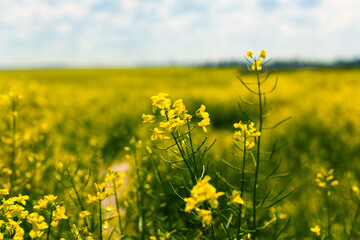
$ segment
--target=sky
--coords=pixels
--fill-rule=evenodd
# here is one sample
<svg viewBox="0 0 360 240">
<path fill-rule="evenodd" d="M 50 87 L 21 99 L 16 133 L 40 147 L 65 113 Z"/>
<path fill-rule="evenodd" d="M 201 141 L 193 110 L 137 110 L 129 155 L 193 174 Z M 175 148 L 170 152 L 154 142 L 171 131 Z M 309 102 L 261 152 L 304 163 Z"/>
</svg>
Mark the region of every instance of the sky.
<svg viewBox="0 0 360 240">
<path fill-rule="evenodd" d="M 0 0 L 0 68 L 68 66 L 135 66 L 148 65 L 191 64 L 242 59 L 247 50 L 252 50 L 256 53 L 265 48 L 269 57 L 275 60 L 297 59 L 311 61 L 333 61 L 338 59 L 351 60 L 360 57 L 360 0 L 179 0 Z"/>
</svg>

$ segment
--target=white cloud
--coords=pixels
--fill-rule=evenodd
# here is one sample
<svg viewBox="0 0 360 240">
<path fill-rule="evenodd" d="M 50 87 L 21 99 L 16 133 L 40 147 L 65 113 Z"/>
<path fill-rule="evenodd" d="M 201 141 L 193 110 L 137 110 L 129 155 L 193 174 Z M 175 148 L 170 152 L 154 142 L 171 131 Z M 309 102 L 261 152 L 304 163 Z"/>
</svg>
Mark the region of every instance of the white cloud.
<svg viewBox="0 0 360 240">
<path fill-rule="evenodd" d="M 185 1 L 167 0 L 123 0 L 106 2 L 101 0 L 64 0 L 52 2 L 45 0 L 17 0 L 9 1 L 2 0 L 0 10 L 2 31 L 0 31 L 0 63 L 4 63 L 10 58 L 2 53 L 12 54 L 13 62 L 21 61 L 22 54 L 36 53 L 33 60 L 47 63 L 47 59 L 54 61 L 50 56 L 56 56 L 63 61 L 86 63 L 90 61 L 88 56 L 117 64 L 131 62 L 179 60 L 200 61 L 236 58 L 249 48 L 255 49 L 268 48 L 274 57 L 287 58 L 294 57 L 328 59 L 338 57 L 353 57 L 360 53 L 360 46 L 354 42 L 360 38 L 360 16 L 357 11 L 360 7 L 360 0 L 319 0 L 317 4 L 306 5 L 306 1 L 282 0 L 272 0 L 277 3 L 273 7 L 264 5 L 262 0 L 247 1 L 229 0 L 214 1 L 206 0 Z M 108 4 L 106 8 L 96 9 L 97 4 Z"/>
</svg>

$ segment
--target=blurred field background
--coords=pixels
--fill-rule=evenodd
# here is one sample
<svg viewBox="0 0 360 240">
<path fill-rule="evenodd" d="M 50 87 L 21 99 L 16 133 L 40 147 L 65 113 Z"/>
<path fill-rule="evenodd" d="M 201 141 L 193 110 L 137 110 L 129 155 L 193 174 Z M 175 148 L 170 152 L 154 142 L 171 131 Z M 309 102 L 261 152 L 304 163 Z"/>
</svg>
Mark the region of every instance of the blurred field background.
<svg viewBox="0 0 360 240">
<path fill-rule="evenodd" d="M 38 172 L 33 183 L 40 183 L 51 176 L 49 169 L 59 162 L 65 162 L 71 157 L 89 167 L 96 168 L 100 171 L 119 163 L 126 162 L 124 148 L 133 136 L 149 145 L 150 131 L 142 122 L 141 114 L 151 111 L 150 97 L 159 92 L 168 92 L 174 98 L 182 98 L 190 112 L 194 112 L 201 103 L 206 104 L 211 120 L 211 126 L 207 134 L 211 140 L 217 139 L 215 146 L 207 156 L 222 173 L 227 171 L 221 159 L 237 164 L 232 139 L 234 123 L 247 118 L 240 113 L 238 106 L 239 96 L 249 99 L 236 76 L 241 76 L 246 82 L 251 77 L 237 68 L 140 68 L 138 69 L 101 69 L 0 71 L 0 92 L 4 94 L 11 92 L 22 95 L 21 107 L 18 111 L 17 133 L 21 139 L 22 158 L 26 158 L 30 167 L 32 158 L 37 158 L 42 164 L 29 168 Z M 315 175 L 322 168 L 335 168 L 335 178 L 339 180 L 339 194 L 343 196 L 349 195 L 350 190 L 341 186 L 356 185 L 360 180 L 360 94 L 360 68 L 334 69 L 328 68 L 284 71 L 274 72 L 272 78 L 279 78 L 278 87 L 268 100 L 270 112 L 265 121 L 265 126 L 272 126 L 282 119 L 292 116 L 290 120 L 277 127 L 274 131 L 264 131 L 263 135 L 268 143 L 278 139 L 279 145 L 284 145 L 279 154 L 283 161 L 283 171 L 292 173 L 282 181 L 291 180 L 292 189 L 298 189 L 280 207 L 293 216 L 293 222 L 288 231 L 288 235 L 301 239 L 309 235 L 309 228 L 316 224 L 316 214 L 320 203 L 316 188 Z M 0 101 L 2 121 L 0 127 L 2 134 L 2 151 L 6 152 L 7 132 L 9 121 L 9 107 L 4 101 Z M 56 185 L 50 184 L 42 187 L 32 186 L 28 190 L 31 195 L 58 194 Z M 348 205 L 340 202 L 343 206 L 335 216 L 340 218 L 350 210 Z M 90 160 L 98 153 L 101 157 L 95 161 Z M 26 189 L 19 182 L 18 189 Z M 244 108 L 251 114 L 251 108 Z M 334 229 L 342 227 L 335 225 Z"/>
</svg>

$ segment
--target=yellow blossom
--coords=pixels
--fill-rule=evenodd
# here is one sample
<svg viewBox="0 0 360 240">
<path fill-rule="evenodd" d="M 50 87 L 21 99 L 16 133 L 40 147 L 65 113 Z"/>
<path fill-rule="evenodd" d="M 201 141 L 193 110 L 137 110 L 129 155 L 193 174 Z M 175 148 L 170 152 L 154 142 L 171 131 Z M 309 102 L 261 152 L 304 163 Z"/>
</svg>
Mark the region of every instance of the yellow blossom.
<svg viewBox="0 0 360 240">
<path fill-rule="evenodd" d="M 317 225 L 314 227 L 309 229 L 316 234 L 318 236 L 320 236 L 320 229 L 318 225 Z"/>
<path fill-rule="evenodd" d="M 228 205 L 233 204 L 240 204 L 244 205 L 245 204 L 244 200 L 240 197 L 240 193 L 242 192 L 235 190 L 232 191 L 232 196 L 230 202 L 229 200 Z"/>
<path fill-rule="evenodd" d="M 143 121 L 144 123 L 149 122 L 149 123 L 153 123 L 155 121 L 156 117 L 154 115 L 150 115 L 144 114 L 142 115 Z"/>
<path fill-rule="evenodd" d="M 48 202 L 50 204 L 54 203 L 57 198 L 57 196 L 52 195 L 48 195 L 44 197 Z"/>
<path fill-rule="evenodd" d="M 9 190 L 7 189 L 0 189 L 0 195 L 9 195 Z"/>
<path fill-rule="evenodd" d="M 146 149 L 150 155 L 151 153 L 152 155 L 152 151 L 150 147 L 148 146 L 146 146 Z"/>
<path fill-rule="evenodd" d="M 261 50 L 259 57 L 262 58 L 266 58 L 266 54 L 267 54 L 265 50 L 263 50 L 265 49 Z"/>
<path fill-rule="evenodd" d="M 44 217 L 35 212 L 30 214 L 27 216 L 27 220 L 31 225 L 32 223 L 32 229 L 29 234 L 32 239 L 43 236 L 44 230 L 48 228 L 48 226 L 46 222 Z"/>
<path fill-rule="evenodd" d="M 253 52 L 250 50 L 246 52 L 246 57 L 248 57 L 252 58 L 253 56 Z"/>
<path fill-rule="evenodd" d="M 34 205 L 34 209 L 45 209 L 47 207 L 48 201 L 47 199 L 40 199 L 39 201 L 38 199 L 37 205 Z"/>
<path fill-rule="evenodd" d="M 163 110 L 165 109 L 169 109 L 171 105 L 171 100 L 166 97 L 170 94 L 164 93 L 158 93 L 160 94 L 151 97 L 151 99 L 153 103 L 153 109 L 155 112 L 156 108 L 159 108 Z"/>
<path fill-rule="evenodd" d="M 203 117 L 203 113 L 204 114 L 206 109 L 205 105 L 202 104 L 200 108 L 196 111 L 196 116 L 200 118 L 201 117 Z"/>
<path fill-rule="evenodd" d="M 183 100 L 181 99 L 179 99 L 175 101 L 173 105 L 174 113 L 175 115 L 179 116 L 186 113 L 187 111 L 184 104 L 183 105 Z"/>
<path fill-rule="evenodd" d="M 163 140 L 170 139 L 170 137 L 166 136 L 164 131 L 159 130 L 158 128 L 154 128 L 153 131 L 153 135 L 151 136 L 151 140 L 154 141 L 158 139 Z"/>
<path fill-rule="evenodd" d="M 335 180 L 331 182 L 331 186 L 336 186 L 340 183 L 336 180 Z"/>
<path fill-rule="evenodd" d="M 109 228 L 109 224 L 108 221 L 105 221 L 102 226 L 103 229 L 106 230 Z"/>
<path fill-rule="evenodd" d="M 206 126 L 210 125 L 210 118 L 205 118 L 197 124 L 199 125 L 197 126 L 202 127 L 203 131 L 206 132 L 207 132 L 207 130 Z"/>
<path fill-rule="evenodd" d="M 115 211 L 115 208 L 111 205 L 107 207 L 106 208 L 106 212 L 111 212 Z"/>
<path fill-rule="evenodd" d="M 210 210 L 206 210 L 197 208 L 196 211 L 198 215 L 202 220 L 203 227 L 210 225 L 212 221 L 212 215 Z"/>
<path fill-rule="evenodd" d="M 90 216 L 91 214 L 89 211 L 85 210 L 86 211 L 82 211 L 79 213 L 79 217 L 81 218 L 85 218 L 86 216 Z"/>
<path fill-rule="evenodd" d="M 217 198 L 225 193 L 221 192 L 217 193 L 215 187 L 212 186 L 209 182 L 211 178 L 209 176 L 205 176 L 204 179 L 198 181 L 197 183 L 190 192 L 192 197 L 183 199 L 186 203 L 185 211 L 189 212 L 190 211 L 194 209 L 197 205 L 202 203 L 207 200 L 212 208 L 218 208 L 218 203 Z"/>
</svg>

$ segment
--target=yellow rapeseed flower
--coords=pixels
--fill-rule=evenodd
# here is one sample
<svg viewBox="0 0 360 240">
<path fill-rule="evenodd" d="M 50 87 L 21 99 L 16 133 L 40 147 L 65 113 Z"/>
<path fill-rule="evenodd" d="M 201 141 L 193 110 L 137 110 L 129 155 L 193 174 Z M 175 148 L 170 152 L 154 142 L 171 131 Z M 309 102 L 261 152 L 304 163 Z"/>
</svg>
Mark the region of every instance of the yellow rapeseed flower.
<svg viewBox="0 0 360 240">
<path fill-rule="evenodd" d="M 143 121 L 144 123 L 149 122 L 149 123 L 153 123 L 155 121 L 156 117 L 153 115 L 148 114 L 144 114 L 142 115 Z"/>
<path fill-rule="evenodd" d="M 316 234 L 318 236 L 320 236 L 320 230 L 321 230 L 317 224 L 315 227 L 309 229 Z"/>
<path fill-rule="evenodd" d="M 196 211 L 198 215 L 202 220 L 202 223 L 203 227 L 210 225 L 212 221 L 212 215 L 210 210 L 207 210 L 196 208 Z"/>
<path fill-rule="evenodd" d="M 228 205 L 235 204 L 239 204 L 243 205 L 245 204 L 244 200 L 240 197 L 240 193 L 242 192 L 235 190 L 232 191 L 232 196 L 230 202 L 229 200 Z"/>
<path fill-rule="evenodd" d="M 163 109 L 161 110 L 168 109 L 169 109 L 171 105 L 171 100 L 166 97 L 170 95 L 166 93 L 158 93 L 160 94 L 151 97 L 154 112 L 157 108 Z"/>
<path fill-rule="evenodd" d="M 217 198 L 225 193 L 221 192 L 216 192 L 216 188 L 212 186 L 209 182 L 211 178 L 209 176 L 205 176 L 204 179 L 198 181 L 191 191 L 190 190 L 191 196 L 188 198 L 183 199 L 186 203 L 185 211 L 189 212 L 194 209 L 195 209 L 197 205 L 202 203 L 207 200 L 212 208 L 217 208 L 218 206 L 218 202 Z"/>
<path fill-rule="evenodd" d="M 80 219 L 81 218 L 86 218 L 84 217 L 88 216 L 92 214 L 88 211 L 86 209 L 85 211 L 81 211 L 79 214 Z"/>
<path fill-rule="evenodd" d="M 259 57 L 262 58 L 266 58 L 266 52 L 263 48 L 263 50 L 261 50 Z"/>
<path fill-rule="evenodd" d="M 109 228 L 109 224 L 108 221 L 104 221 L 103 225 L 102 226 L 103 229 L 106 230 Z"/>
<path fill-rule="evenodd" d="M 248 57 L 252 58 L 253 56 L 253 52 L 250 50 L 246 52 L 246 57 Z"/>
<path fill-rule="evenodd" d="M 206 132 L 207 132 L 207 130 L 206 126 L 210 125 L 210 122 L 209 113 L 205 111 L 206 109 L 205 105 L 202 104 L 200 108 L 196 111 L 196 116 L 200 118 L 203 118 L 203 120 L 198 123 L 198 126 L 203 128 L 203 131 Z"/>
<path fill-rule="evenodd" d="M 0 189 L 0 195 L 9 195 L 9 189 Z"/>
<path fill-rule="evenodd" d="M 115 208 L 111 205 L 107 207 L 106 208 L 106 212 L 111 212 L 115 211 Z"/>
<path fill-rule="evenodd" d="M 151 140 L 154 141 L 158 139 L 163 140 L 170 139 L 170 137 L 166 136 L 164 131 L 157 129 L 159 128 L 154 128 L 153 131 L 153 135 L 151 136 Z"/>
</svg>

